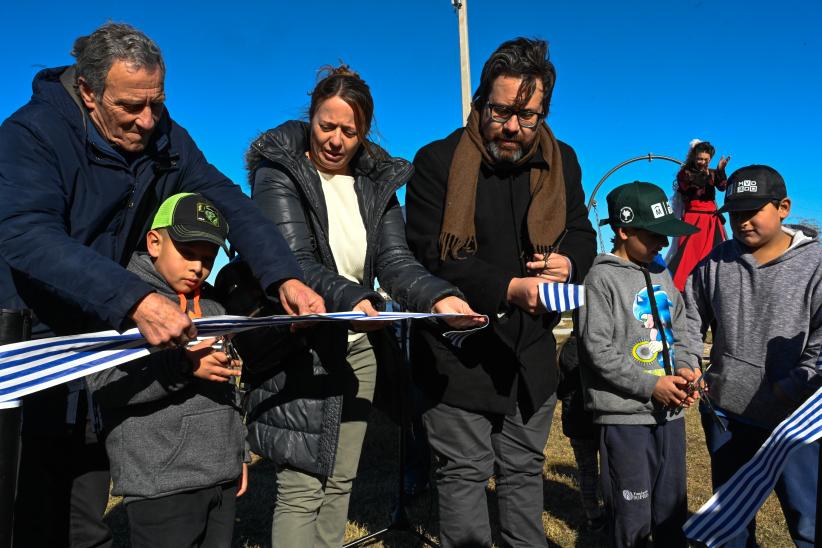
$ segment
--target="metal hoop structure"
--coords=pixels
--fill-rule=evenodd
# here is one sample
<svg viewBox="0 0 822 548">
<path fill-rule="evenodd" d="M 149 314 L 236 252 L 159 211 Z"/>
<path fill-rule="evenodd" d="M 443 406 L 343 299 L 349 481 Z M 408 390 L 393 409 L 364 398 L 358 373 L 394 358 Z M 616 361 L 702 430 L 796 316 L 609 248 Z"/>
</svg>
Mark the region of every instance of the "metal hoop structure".
<svg viewBox="0 0 822 548">
<path fill-rule="evenodd" d="M 597 226 L 596 226 L 601 251 L 605 249 L 602 238 L 597 207 L 597 202 L 595 198 L 597 193 L 606 180 L 614 173 L 625 166 L 638 161 L 646 160 L 650 162 L 654 160 L 666 160 L 683 166 L 683 162 L 672 157 L 648 153 L 648 154 L 630 159 L 622 162 L 611 169 L 602 177 L 595 187 L 590 196 L 587 208 L 589 215 L 593 207 L 596 218 Z"/>
</svg>

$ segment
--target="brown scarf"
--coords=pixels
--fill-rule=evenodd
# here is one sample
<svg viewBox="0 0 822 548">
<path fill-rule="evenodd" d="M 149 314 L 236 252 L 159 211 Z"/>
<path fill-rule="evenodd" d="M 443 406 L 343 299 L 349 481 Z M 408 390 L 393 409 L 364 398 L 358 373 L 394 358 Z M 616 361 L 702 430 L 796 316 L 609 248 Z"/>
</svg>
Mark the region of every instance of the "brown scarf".
<svg viewBox="0 0 822 548">
<path fill-rule="evenodd" d="M 449 257 L 457 259 L 477 252 L 476 230 L 474 224 L 477 188 L 480 166 L 483 160 L 492 167 L 495 162 L 486 149 L 479 127 L 480 116 L 478 111 L 472 108 L 464 131 L 461 137 L 452 160 L 449 173 L 443 222 L 439 239 L 441 261 Z M 531 199 L 527 216 L 528 235 L 534 252 L 543 253 L 559 238 L 565 227 L 566 216 L 565 191 L 561 154 L 558 143 L 547 124 L 538 125 L 537 138 L 516 165 L 524 165 L 540 150 L 549 168 L 532 168 L 530 174 L 530 189 Z"/>
</svg>

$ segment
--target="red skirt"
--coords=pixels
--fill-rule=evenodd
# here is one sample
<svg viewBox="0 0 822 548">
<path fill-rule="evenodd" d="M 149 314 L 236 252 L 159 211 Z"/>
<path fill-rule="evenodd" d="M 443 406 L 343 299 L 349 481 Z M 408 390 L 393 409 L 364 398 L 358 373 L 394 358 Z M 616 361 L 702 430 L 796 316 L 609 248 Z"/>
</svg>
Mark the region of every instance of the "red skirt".
<svg viewBox="0 0 822 548">
<path fill-rule="evenodd" d="M 717 208 L 714 201 L 692 200 L 686 207 L 682 220 L 699 228 L 699 232 L 689 236 L 678 237 L 678 248 L 668 264 L 675 285 L 680 291 L 684 291 L 687 278 L 698 263 L 711 252 L 714 247 L 727 239 L 723 224 L 722 217 L 716 213 Z"/>
</svg>

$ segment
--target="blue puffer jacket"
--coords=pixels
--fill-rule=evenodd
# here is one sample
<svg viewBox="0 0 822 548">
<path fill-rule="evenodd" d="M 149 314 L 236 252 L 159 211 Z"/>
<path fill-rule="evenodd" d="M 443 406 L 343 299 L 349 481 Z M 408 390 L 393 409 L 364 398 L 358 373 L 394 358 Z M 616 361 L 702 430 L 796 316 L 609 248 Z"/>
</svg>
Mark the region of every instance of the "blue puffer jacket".
<svg viewBox="0 0 822 548">
<path fill-rule="evenodd" d="M 302 272 L 277 228 L 261 214 L 243 191 L 208 163 L 187 132 L 164 112 L 149 144 L 142 154 L 128 162 L 98 134 L 74 89 L 73 66 L 41 70 L 34 79 L 32 99 L 0 125 L 0 306 L 32 308 L 38 320 L 34 335 L 66 334 L 126 326 L 130 309 L 153 288 L 124 268 L 132 252 L 141 247 L 153 213 L 164 199 L 178 192 L 199 192 L 218 206 L 229 223 L 231 245 L 242 254 L 265 287 L 286 278 L 302 278 Z M 52 411 L 59 417 L 59 404 Z"/>
</svg>

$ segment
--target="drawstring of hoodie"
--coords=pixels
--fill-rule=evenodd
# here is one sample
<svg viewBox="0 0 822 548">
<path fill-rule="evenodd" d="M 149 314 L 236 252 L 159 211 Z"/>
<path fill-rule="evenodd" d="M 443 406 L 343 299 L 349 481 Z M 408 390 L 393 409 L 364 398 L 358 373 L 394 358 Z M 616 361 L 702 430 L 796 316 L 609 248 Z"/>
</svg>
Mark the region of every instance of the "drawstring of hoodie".
<svg viewBox="0 0 822 548">
<path fill-rule="evenodd" d="M 200 306 L 200 288 L 198 287 L 194 292 L 192 300 L 192 310 L 188 310 L 188 301 L 185 294 L 179 293 L 178 294 L 181 310 L 185 313 L 192 319 L 202 318 L 202 312 Z"/>
</svg>

